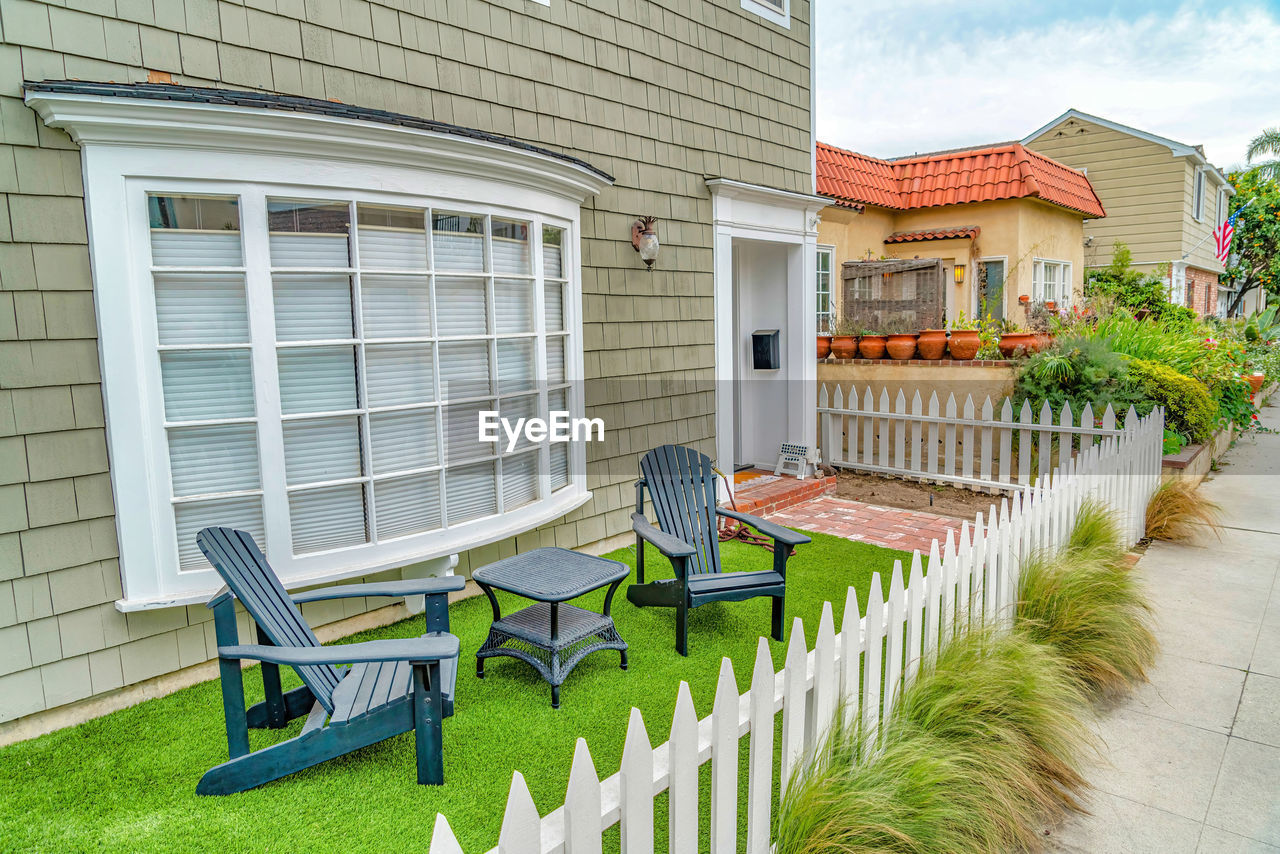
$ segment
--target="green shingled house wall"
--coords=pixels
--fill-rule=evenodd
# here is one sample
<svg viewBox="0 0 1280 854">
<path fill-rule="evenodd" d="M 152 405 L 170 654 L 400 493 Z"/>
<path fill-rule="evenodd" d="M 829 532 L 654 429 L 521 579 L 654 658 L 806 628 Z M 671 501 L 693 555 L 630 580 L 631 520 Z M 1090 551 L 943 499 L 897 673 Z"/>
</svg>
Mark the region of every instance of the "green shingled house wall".
<svg viewBox="0 0 1280 854">
<path fill-rule="evenodd" d="M 578 156 L 616 177 L 616 184 L 583 208 L 582 281 L 588 413 L 610 424 L 606 443 L 589 447 L 591 502 L 553 525 L 461 556 L 461 570 L 540 544 L 580 547 L 628 530 L 636 457 L 654 444 L 678 440 L 714 448 L 714 388 L 711 201 L 703 178 L 723 177 L 785 190 L 810 193 L 810 41 L 808 1 L 791 0 L 789 30 L 764 20 L 730 0 L 520 0 L 69 0 L 64 3 L 0 0 L 0 741 L 31 731 L 32 714 L 103 696 L 208 661 L 215 652 L 208 612 L 201 605 L 122 614 L 113 604 L 121 592 L 99 370 L 79 152 L 67 135 L 45 127 L 22 100 L 24 80 L 74 79 L 128 83 L 170 77 L 174 83 L 274 91 L 405 113 L 509 135 Z M 629 224 L 639 213 L 658 216 L 663 249 L 656 272 L 646 274 L 629 244 Z M 309 613 L 317 623 L 337 621 L 379 604 L 353 600 Z"/>
</svg>

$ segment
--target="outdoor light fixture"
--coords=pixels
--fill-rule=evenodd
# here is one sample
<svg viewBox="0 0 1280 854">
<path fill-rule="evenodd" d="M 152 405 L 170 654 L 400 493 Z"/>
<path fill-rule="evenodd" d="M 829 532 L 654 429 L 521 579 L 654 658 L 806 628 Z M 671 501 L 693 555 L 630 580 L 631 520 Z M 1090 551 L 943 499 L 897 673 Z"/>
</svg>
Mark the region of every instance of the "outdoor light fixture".
<svg viewBox="0 0 1280 854">
<path fill-rule="evenodd" d="M 965 268 L 965 264 L 956 264 L 954 267 L 954 283 L 961 286 L 964 282 Z"/>
<path fill-rule="evenodd" d="M 641 216 L 632 226 L 632 246 L 639 254 L 647 269 L 651 272 L 652 267 L 658 256 L 660 245 L 655 228 L 656 218 L 652 216 Z"/>
</svg>

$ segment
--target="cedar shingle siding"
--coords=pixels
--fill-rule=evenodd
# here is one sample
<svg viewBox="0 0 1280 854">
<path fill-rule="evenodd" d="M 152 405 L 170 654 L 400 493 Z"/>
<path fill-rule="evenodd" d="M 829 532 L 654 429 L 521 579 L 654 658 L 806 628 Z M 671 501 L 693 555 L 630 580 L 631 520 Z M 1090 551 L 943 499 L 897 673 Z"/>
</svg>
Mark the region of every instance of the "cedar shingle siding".
<svg viewBox="0 0 1280 854">
<path fill-rule="evenodd" d="M 584 341 L 588 415 L 607 420 L 606 442 L 588 449 L 592 502 L 554 525 L 462 555 L 462 571 L 540 544 L 581 546 L 627 530 L 636 458 L 654 444 L 679 440 L 712 450 L 714 425 L 711 201 L 703 178 L 717 176 L 799 192 L 810 192 L 809 3 L 793 0 L 791 29 L 779 28 L 740 8 L 739 0 L 551 0 L 550 8 L 525 0 L 246 0 L 82 0 L 76 10 L 25 0 L 0 0 L 0 584 L 0 739 L 8 721 L 209 660 L 215 650 L 209 614 L 201 605 L 123 614 L 112 604 L 121 594 L 98 362 L 79 152 L 66 134 L 46 128 L 22 102 L 23 79 L 141 82 L 158 71 L 180 84 L 272 91 L 397 112 L 510 136 L 579 157 L 617 179 L 583 210 Z M 629 224 L 639 213 L 658 216 L 663 250 L 655 272 L 645 273 L 629 244 Z M 311 620 L 329 623 L 383 603 L 358 600 L 308 608 Z"/>
</svg>

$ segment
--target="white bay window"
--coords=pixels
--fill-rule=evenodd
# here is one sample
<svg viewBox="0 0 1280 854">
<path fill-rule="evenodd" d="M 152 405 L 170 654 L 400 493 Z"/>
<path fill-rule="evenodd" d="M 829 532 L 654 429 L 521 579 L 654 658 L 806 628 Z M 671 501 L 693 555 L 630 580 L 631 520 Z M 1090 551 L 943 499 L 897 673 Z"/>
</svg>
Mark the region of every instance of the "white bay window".
<svg viewBox="0 0 1280 854">
<path fill-rule="evenodd" d="M 194 542 L 198 529 L 228 524 L 254 534 L 288 585 L 351 576 L 441 557 L 548 522 L 587 501 L 581 444 L 482 443 L 477 435 L 481 411 L 495 410 L 508 419 L 581 411 L 581 325 L 576 254 L 580 199 L 605 184 L 585 169 L 514 148 L 495 158 L 492 145 L 465 158 L 456 140 L 362 123 L 360 128 L 315 129 L 336 155 L 327 161 L 262 154 L 257 138 L 190 156 L 181 146 L 94 146 L 96 126 L 82 129 L 94 273 L 126 609 L 197 601 L 220 584 Z M 420 150 L 396 164 L 359 162 L 371 142 L 402 142 L 409 133 Z M 177 134 L 193 149 L 201 142 L 168 125 L 156 134 Z M 540 179 L 503 166 L 539 170 Z M 270 117 L 293 128 L 299 117 Z M 146 116 L 167 107 L 147 104 Z"/>
</svg>

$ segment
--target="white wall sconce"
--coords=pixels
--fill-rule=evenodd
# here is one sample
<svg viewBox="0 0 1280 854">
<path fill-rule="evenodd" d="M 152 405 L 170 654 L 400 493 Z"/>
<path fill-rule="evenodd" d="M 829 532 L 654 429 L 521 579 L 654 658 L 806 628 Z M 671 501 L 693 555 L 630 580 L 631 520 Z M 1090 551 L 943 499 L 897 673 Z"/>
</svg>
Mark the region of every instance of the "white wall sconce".
<svg viewBox="0 0 1280 854">
<path fill-rule="evenodd" d="M 632 246 L 639 254 L 650 273 L 659 253 L 660 246 L 656 230 L 656 218 L 652 216 L 641 216 L 632 226 Z"/>
</svg>

